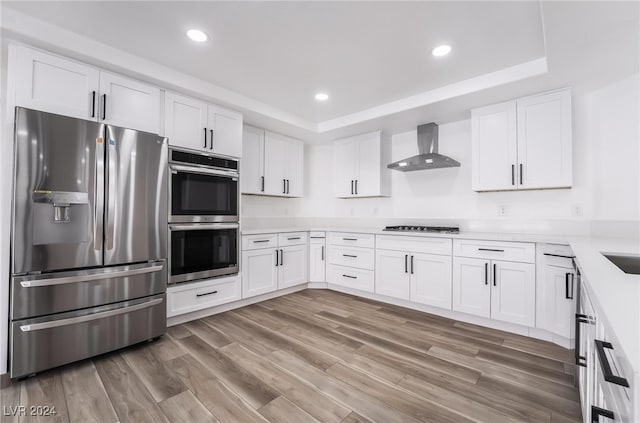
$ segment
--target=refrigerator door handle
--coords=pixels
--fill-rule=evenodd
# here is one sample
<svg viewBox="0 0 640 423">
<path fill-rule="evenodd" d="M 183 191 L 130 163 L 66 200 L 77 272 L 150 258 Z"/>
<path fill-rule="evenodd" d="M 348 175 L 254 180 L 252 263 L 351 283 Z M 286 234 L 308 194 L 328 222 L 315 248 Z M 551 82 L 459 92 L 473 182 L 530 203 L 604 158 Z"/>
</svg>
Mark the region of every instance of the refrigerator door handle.
<svg viewBox="0 0 640 423">
<path fill-rule="evenodd" d="M 103 245 L 104 193 L 104 139 L 100 137 L 96 139 L 95 158 L 95 200 L 94 223 L 94 249 L 99 251 L 103 249 Z"/>
<path fill-rule="evenodd" d="M 91 273 L 80 275 L 60 277 L 56 278 L 36 279 L 29 280 L 27 279 L 20 281 L 20 285 L 25 288 L 40 287 L 82 282 L 93 281 L 104 279 L 125 277 L 130 276 L 149 273 L 153 273 L 163 269 L 163 264 L 152 264 L 152 265 L 145 267 L 115 271 L 102 272 L 98 273 Z"/>
<path fill-rule="evenodd" d="M 163 298 L 155 298 L 147 302 L 117 309 L 81 316 L 52 321 L 19 326 L 22 332 L 28 332 L 38 330 L 47 329 L 81 323 L 118 315 L 129 313 L 134 311 L 151 307 L 156 305 L 165 300 Z"/>
<path fill-rule="evenodd" d="M 107 228 L 106 235 L 106 250 L 112 250 L 114 246 L 114 225 L 116 204 L 116 190 L 117 170 L 115 146 L 115 140 L 110 139 L 109 134 L 109 130 L 107 127 L 107 163 L 108 167 L 107 172 L 107 200 L 106 221 L 105 223 Z"/>
</svg>

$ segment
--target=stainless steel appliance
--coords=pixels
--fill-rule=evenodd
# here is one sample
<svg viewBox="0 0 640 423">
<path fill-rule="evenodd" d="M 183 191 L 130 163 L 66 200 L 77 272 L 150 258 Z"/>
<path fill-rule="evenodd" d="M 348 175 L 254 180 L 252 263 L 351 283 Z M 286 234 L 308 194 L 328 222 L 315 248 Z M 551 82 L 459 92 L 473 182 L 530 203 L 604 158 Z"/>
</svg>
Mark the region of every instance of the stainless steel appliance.
<svg viewBox="0 0 640 423">
<path fill-rule="evenodd" d="M 167 232 L 167 148 L 165 139 L 155 135 L 17 107 L 15 126 L 15 169 L 12 223 L 12 272 L 10 294 L 10 374 L 13 379 L 156 337 L 166 332 Z"/>
<path fill-rule="evenodd" d="M 170 247 L 169 264 L 170 272 L 169 283 L 176 283 L 238 273 L 239 269 L 239 223 L 192 223 L 190 224 L 169 224 L 170 240 Z"/>
<path fill-rule="evenodd" d="M 383 231 L 392 231 L 411 232 L 446 233 L 456 234 L 460 232 L 458 227 L 446 227 L 424 226 L 410 226 L 405 225 L 401 226 L 386 226 Z"/>
<path fill-rule="evenodd" d="M 412 171 L 434 169 L 452 167 L 459 167 L 460 163 L 452 158 L 438 153 L 439 132 L 437 123 L 428 123 L 417 126 L 417 139 L 418 155 L 413 156 L 390 164 L 387 167 L 391 169 L 405 172 Z"/>
<path fill-rule="evenodd" d="M 170 149 L 169 167 L 171 171 L 169 217 L 169 223 L 206 222 L 239 222 L 239 184 L 238 161 L 233 159 L 176 149 Z"/>
</svg>

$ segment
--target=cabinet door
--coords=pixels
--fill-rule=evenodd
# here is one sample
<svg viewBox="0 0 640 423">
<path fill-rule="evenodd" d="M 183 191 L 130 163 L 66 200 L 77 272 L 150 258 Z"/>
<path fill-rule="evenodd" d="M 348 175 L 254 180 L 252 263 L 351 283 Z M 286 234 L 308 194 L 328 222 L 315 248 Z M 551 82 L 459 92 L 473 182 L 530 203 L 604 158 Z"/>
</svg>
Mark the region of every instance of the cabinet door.
<svg viewBox="0 0 640 423">
<path fill-rule="evenodd" d="M 197 150 L 201 150 L 208 147 L 207 122 L 207 104 L 201 101 L 169 92 L 165 92 L 165 134 L 168 139 L 169 145 L 182 147 Z M 205 136 L 207 139 L 205 143 Z"/>
<path fill-rule="evenodd" d="M 17 51 L 16 105 L 32 109 L 83 119 L 97 120 L 98 110 L 99 71 L 89 66 L 20 46 Z"/>
<path fill-rule="evenodd" d="M 292 140 L 287 143 L 286 164 L 286 172 L 285 177 L 287 180 L 287 196 L 294 197 L 302 197 L 304 189 L 304 144 L 300 141 Z"/>
<path fill-rule="evenodd" d="M 472 189 L 476 191 L 505 190 L 517 188 L 517 160 L 516 101 L 508 102 L 472 110 Z"/>
<path fill-rule="evenodd" d="M 417 254 L 413 253 L 410 257 L 411 289 L 411 301 L 417 302 L 451 310 L 452 304 L 452 257 L 439 255 L 425 254 Z"/>
<path fill-rule="evenodd" d="M 287 148 L 287 141 L 276 134 L 265 132 L 264 174 L 265 180 L 265 194 L 272 195 L 284 196 L 286 191 L 285 180 L 285 160 Z"/>
<path fill-rule="evenodd" d="M 257 250 L 244 251 L 242 254 L 242 298 L 252 297 L 274 291 L 278 289 L 278 267 L 276 267 L 276 262 L 277 254 L 275 249 L 261 249 Z"/>
<path fill-rule="evenodd" d="M 491 300 L 491 318 L 507 322 L 533 327 L 535 323 L 535 265 L 527 263 L 492 261 Z"/>
<path fill-rule="evenodd" d="M 382 250 L 377 249 L 376 252 L 375 290 L 377 294 L 408 300 L 410 297 L 409 252 Z"/>
<path fill-rule="evenodd" d="M 381 186 L 381 161 L 380 156 L 381 152 L 380 145 L 381 140 L 380 131 L 360 136 L 359 135 L 357 143 L 358 147 L 357 160 L 357 174 L 356 178 L 357 184 L 354 188 L 356 196 L 363 197 L 377 196 L 381 194 L 380 190 Z"/>
<path fill-rule="evenodd" d="M 159 88 L 117 75 L 104 72 L 100 72 L 100 111 L 99 120 L 105 123 L 125 128 L 133 129 L 151 133 L 159 133 L 160 103 L 160 92 Z"/>
<path fill-rule="evenodd" d="M 305 244 L 293 246 L 283 247 L 280 249 L 281 253 L 281 264 L 278 268 L 278 288 L 281 289 L 288 287 L 297 285 L 308 282 L 307 271 L 307 252 L 308 246 Z"/>
<path fill-rule="evenodd" d="M 265 189 L 264 182 L 265 135 L 264 130 L 245 125 L 243 129 L 243 154 L 241 164 L 241 191 L 245 194 L 263 194 Z"/>
<path fill-rule="evenodd" d="M 490 274 L 490 261 L 481 259 L 453 257 L 453 291 L 452 306 L 453 310 L 472 314 L 484 317 L 491 317 L 491 288 L 489 284 Z"/>
<path fill-rule="evenodd" d="M 208 105 L 208 129 L 214 133 L 209 132 L 210 137 L 210 151 L 217 154 L 234 157 L 242 157 L 242 114 L 214 105 Z"/>
<path fill-rule="evenodd" d="M 571 94 L 569 89 L 557 92 L 524 98 L 517 101 L 517 135 L 518 165 L 522 172 L 518 180 L 521 188 L 545 188 L 570 187 L 572 183 L 572 143 Z"/>
<path fill-rule="evenodd" d="M 354 196 L 354 185 L 358 172 L 358 145 L 357 140 L 353 138 L 342 140 L 334 142 L 334 167 L 333 171 L 334 177 L 334 190 L 335 196 L 344 198 Z"/>
<path fill-rule="evenodd" d="M 537 327 L 544 329 L 566 338 L 572 338 L 572 328 L 574 323 L 575 303 L 575 277 L 574 273 L 571 269 L 549 265 L 541 267 L 544 273 L 537 281 L 537 309 L 536 313 Z"/>
<path fill-rule="evenodd" d="M 312 243 L 309 247 L 309 282 L 325 282 L 326 278 L 325 273 L 326 273 L 325 258 L 325 247 L 324 243 Z"/>
</svg>

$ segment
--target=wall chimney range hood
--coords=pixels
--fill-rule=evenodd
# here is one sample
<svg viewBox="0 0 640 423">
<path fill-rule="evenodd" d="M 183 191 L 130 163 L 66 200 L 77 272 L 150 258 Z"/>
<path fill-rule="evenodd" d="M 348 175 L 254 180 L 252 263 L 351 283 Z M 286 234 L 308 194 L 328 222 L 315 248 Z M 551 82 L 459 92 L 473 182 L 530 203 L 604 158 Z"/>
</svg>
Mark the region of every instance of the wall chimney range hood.
<svg viewBox="0 0 640 423">
<path fill-rule="evenodd" d="M 461 163 L 451 158 L 438 153 L 438 125 L 433 122 L 417 126 L 417 133 L 418 155 L 410 157 L 406 159 L 395 162 L 386 166 L 390 169 L 404 172 L 422 170 L 452 167 L 459 167 Z"/>
</svg>

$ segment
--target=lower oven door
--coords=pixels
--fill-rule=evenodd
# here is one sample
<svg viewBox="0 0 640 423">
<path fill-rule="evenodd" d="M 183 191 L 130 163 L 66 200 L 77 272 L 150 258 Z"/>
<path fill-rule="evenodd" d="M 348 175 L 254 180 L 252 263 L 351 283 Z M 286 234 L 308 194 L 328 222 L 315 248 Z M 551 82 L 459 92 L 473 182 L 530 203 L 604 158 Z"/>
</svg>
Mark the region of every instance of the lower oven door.
<svg viewBox="0 0 640 423">
<path fill-rule="evenodd" d="M 218 223 L 216 224 L 173 224 L 169 225 L 170 236 L 169 283 L 176 283 L 238 273 L 239 253 L 238 243 L 239 233 L 239 224 Z"/>
<path fill-rule="evenodd" d="M 166 294 L 159 295 L 71 312 L 36 318 L 12 321 L 10 335 L 10 378 L 17 378 L 121 348 L 130 345 L 157 337 L 166 332 Z"/>
</svg>

